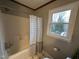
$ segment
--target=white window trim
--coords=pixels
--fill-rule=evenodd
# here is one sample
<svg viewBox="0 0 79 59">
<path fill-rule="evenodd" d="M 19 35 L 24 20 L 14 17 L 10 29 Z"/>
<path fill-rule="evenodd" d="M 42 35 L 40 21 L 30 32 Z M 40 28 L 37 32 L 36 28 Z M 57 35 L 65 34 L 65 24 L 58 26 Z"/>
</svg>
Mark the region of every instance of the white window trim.
<svg viewBox="0 0 79 59">
<path fill-rule="evenodd" d="M 49 17 L 47 31 L 47 35 L 53 37 L 57 39 L 61 39 L 66 41 L 71 42 L 73 32 L 74 28 L 77 15 L 77 13 L 79 5 L 79 1 L 75 2 L 64 6 L 59 7 L 49 11 Z M 67 37 L 63 37 L 59 35 L 57 35 L 57 34 L 53 32 L 52 34 L 50 31 L 50 26 L 52 15 L 52 14 L 57 12 L 60 11 L 58 12 L 65 11 L 66 10 L 72 10 L 71 13 L 70 17 L 68 30 L 67 35 Z"/>
</svg>

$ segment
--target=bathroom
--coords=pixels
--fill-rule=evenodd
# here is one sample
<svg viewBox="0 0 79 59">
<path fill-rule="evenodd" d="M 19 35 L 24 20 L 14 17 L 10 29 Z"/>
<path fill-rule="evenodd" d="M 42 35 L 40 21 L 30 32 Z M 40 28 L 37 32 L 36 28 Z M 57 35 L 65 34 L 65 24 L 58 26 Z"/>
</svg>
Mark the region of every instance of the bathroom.
<svg viewBox="0 0 79 59">
<path fill-rule="evenodd" d="M 79 1 L 77 0 L 65 0 L 67 1 L 59 0 L 54 0 L 50 3 L 46 5 L 43 7 L 37 8 L 37 10 L 27 7 L 19 3 L 15 2 L 16 1 L 21 1 L 19 0 L 1 0 L 0 3 L 0 19 L 1 17 L 2 21 L 0 21 L 2 24 L 0 27 L 0 28 L 4 28 L 0 30 L 2 30 L 1 33 L 2 31 L 4 35 L 3 36 L 4 41 L 3 39 L 4 44 L 2 45 L 6 46 L 4 48 L 5 52 L 2 54 L 7 54 L 5 55 L 9 58 L 7 59 L 32 59 L 30 58 L 34 59 L 34 58 L 38 59 L 38 58 L 40 59 L 40 57 L 44 57 L 45 56 L 52 59 L 65 59 L 67 57 L 72 57 L 72 56 L 77 48 L 79 47 L 79 42 L 78 44 L 79 38 L 78 40 L 79 36 L 78 37 L 79 33 L 78 27 L 79 21 L 79 19 L 78 21 L 79 17 L 78 18 L 79 14 L 79 10 L 76 10 L 78 11 L 73 13 L 77 16 L 74 17 L 73 15 L 72 19 L 76 19 L 76 21 L 73 21 L 72 27 L 69 28 L 74 29 L 69 31 L 71 31 L 69 35 L 69 36 L 73 36 L 68 38 L 72 38 L 72 40 L 64 40 L 54 37 L 50 35 L 49 34 L 48 32 L 49 28 L 48 30 L 50 16 L 49 15 L 51 10 L 55 10 L 55 12 L 58 8 L 62 9 L 61 7 L 65 5 L 72 4 L 75 2 Z M 33 19 L 33 22 L 34 20 L 33 24 L 31 23 Z M 32 37 L 31 34 L 36 36 L 34 36 Z M 32 31 L 32 29 L 34 30 L 36 31 Z M 75 10 L 77 9 L 75 8 L 74 8 Z M 75 28 L 75 29 L 73 28 L 74 26 Z M 71 32 L 73 32 L 73 34 L 71 33 Z M 2 57 L 1 57 L 2 59 L 4 58 Z M 38 21 L 41 20 L 40 22 Z M 34 27 L 36 28 L 31 28 Z M 0 39 L 2 39 L 1 37 Z"/>
</svg>

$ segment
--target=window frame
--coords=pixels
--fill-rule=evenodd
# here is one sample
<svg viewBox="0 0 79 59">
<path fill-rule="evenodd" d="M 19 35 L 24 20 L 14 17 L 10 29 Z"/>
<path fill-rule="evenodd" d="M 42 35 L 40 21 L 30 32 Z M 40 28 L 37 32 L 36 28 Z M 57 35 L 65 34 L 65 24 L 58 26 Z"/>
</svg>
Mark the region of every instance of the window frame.
<svg viewBox="0 0 79 59">
<path fill-rule="evenodd" d="M 50 27 L 51 27 L 51 24 L 57 24 L 53 22 L 53 23 L 52 23 L 52 15 L 51 15 L 51 22 L 50 22 Z M 63 22 L 63 24 L 68 24 L 69 27 L 69 23 L 70 21 L 67 23 L 66 22 Z M 54 33 L 56 35 L 54 32 L 51 32 L 51 33 Z M 57 34 L 59 36 L 59 34 Z M 51 28 L 50 31 L 51 31 Z M 70 20 L 70 18 L 69 19 Z M 67 10 L 68 11 L 68 10 Z M 70 13 L 71 13 L 71 12 Z M 70 14 L 71 15 L 71 14 Z"/>
<path fill-rule="evenodd" d="M 79 1 L 66 5 L 62 6 L 49 11 L 49 17 L 47 31 L 47 35 L 53 37 L 57 39 L 61 39 L 66 41 L 71 42 L 72 37 L 74 29 L 76 18 L 79 5 Z M 50 29 L 52 18 L 53 13 L 62 12 L 67 10 L 71 10 L 71 12 L 70 16 L 68 29 L 67 36 L 66 37 L 62 36 L 59 35 L 53 32 L 51 34 Z"/>
</svg>

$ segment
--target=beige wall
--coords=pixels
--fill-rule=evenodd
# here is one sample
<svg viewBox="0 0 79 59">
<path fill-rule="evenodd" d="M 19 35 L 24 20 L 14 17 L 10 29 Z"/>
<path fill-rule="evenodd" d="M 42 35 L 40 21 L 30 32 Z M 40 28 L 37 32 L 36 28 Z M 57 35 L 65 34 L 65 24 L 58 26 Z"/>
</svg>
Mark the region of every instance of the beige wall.
<svg viewBox="0 0 79 59">
<path fill-rule="evenodd" d="M 5 35 L 6 40 L 5 38 L 6 44 L 9 44 L 10 46 L 8 50 L 9 54 L 12 54 L 27 48 L 29 47 L 29 18 L 27 16 L 25 17 L 18 16 L 7 14 L 2 13 L 3 23 L 4 21 Z"/>
<path fill-rule="evenodd" d="M 29 47 L 29 16 L 30 14 L 34 14 L 34 11 L 28 8 L 24 7 L 9 0 L 0 0 L 0 9 L 2 12 L 2 14 L 3 18 L 2 16 L 5 30 L 5 37 L 6 37 L 5 41 L 7 42 L 6 45 L 7 45 L 8 42 L 8 45 L 12 46 L 10 47 L 8 46 L 9 47 L 8 52 L 10 55 L 20 51 Z M 5 9 L 6 8 L 8 9 Z"/>
<path fill-rule="evenodd" d="M 43 47 L 45 51 L 46 51 L 52 56 L 56 59 L 63 59 L 67 56 L 71 56 L 74 52 L 75 50 L 75 48 L 79 47 L 79 42 L 78 44 L 79 40 L 78 38 L 79 38 L 78 34 L 79 36 L 79 32 L 78 28 L 79 30 L 78 24 L 79 26 L 79 10 L 78 13 L 77 17 L 78 17 L 76 20 L 77 24 L 76 22 L 74 32 L 72 39 L 72 42 L 70 43 L 67 42 L 59 39 L 57 39 L 53 37 L 47 36 L 47 28 L 48 20 L 49 10 L 56 8 L 60 6 L 62 6 L 69 3 L 76 1 L 79 1 L 77 0 L 58 0 L 54 2 L 38 10 L 37 10 L 35 14 L 39 16 L 43 17 L 44 22 L 43 20 L 44 24 L 43 22 L 44 27 L 43 34 L 44 32 L 43 37 Z M 61 50 L 57 52 L 53 51 L 53 48 L 56 47 L 60 49 Z"/>
</svg>

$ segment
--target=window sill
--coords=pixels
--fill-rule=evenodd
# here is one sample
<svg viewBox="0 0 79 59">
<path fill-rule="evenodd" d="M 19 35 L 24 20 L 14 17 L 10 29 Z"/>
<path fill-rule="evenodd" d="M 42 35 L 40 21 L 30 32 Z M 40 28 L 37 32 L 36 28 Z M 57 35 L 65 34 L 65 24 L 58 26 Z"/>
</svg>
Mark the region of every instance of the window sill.
<svg viewBox="0 0 79 59">
<path fill-rule="evenodd" d="M 66 37 L 62 36 L 52 33 L 48 33 L 47 36 L 60 40 L 62 40 L 70 43 L 71 42 L 71 38 Z"/>
</svg>

